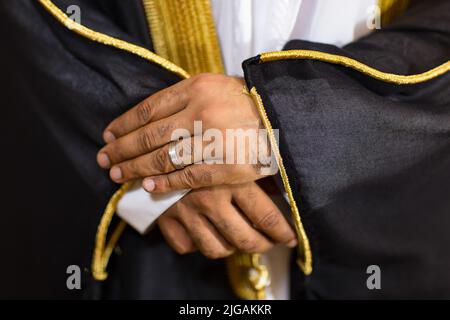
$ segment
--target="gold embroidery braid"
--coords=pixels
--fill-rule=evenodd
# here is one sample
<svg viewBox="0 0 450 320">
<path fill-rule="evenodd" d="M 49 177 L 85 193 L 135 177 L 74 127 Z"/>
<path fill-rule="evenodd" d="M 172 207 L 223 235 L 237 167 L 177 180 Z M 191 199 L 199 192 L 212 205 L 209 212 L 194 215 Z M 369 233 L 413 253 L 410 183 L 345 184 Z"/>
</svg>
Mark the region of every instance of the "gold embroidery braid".
<svg viewBox="0 0 450 320">
<path fill-rule="evenodd" d="M 45 9 L 50 13 L 61 23 L 66 27 L 78 34 L 93 41 L 117 48 L 129 52 L 154 63 L 166 69 L 183 78 L 189 77 L 189 73 L 179 66 L 156 54 L 147 49 L 127 42 L 95 31 L 73 21 L 50 0 L 38 0 Z"/>
<path fill-rule="evenodd" d="M 129 52 L 158 65 L 183 78 L 190 77 L 189 72 L 165 58 L 172 57 L 173 61 L 181 61 L 180 65 L 187 65 L 189 70 L 194 70 L 193 74 L 205 71 L 223 73 L 223 65 L 220 58 L 220 51 L 214 27 L 214 21 L 210 18 L 211 14 L 208 0 L 195 1 L 183 6 L 183 10 L 188 10 L 190 17 L 195 11 L 198 19 L 205 17 L 199 25 L 198 20 L 182 23 L 184 14 L 170 15 L 178 7 L 175 2 L 170 3 L 160 0 L 143 0 L 149 23 L 154 45 L 160 56 L 146 49 L 119 39 L 92 30 L 74 22 L 49 0 L 38 0 L 55 18 L 65 26 L 80 35 L 97 42 Z M 294 50 L 290 51 L 265 53 L 260 56 L 261 62 L 265 62 L 283 59 L 312 59 L 345 66 L 380 80 L 397 84 L 414 84 L 430 80 L 447 72 L 450 68 L 450 61 L 419 75 L 405 76 L 385 73 L 365 65 L 351 58 L 314 51 L 306 50 Z M 107 206 L 98 227 L 92 267 L 93 276 L 99 280 L 104 280 L 107 276 L 106 267 L 111 254 L 126 225 L 122 220 L 111 236 L 109 242 L 105 244 L 109 225 L 114 214 L 117 203 L 130 186 L 125 183 L 113 196 Z M 257 92 L 256 88 L 252 88 L 250 94 L 254 100 L 265 126 L 271 134 L 271 139 L 277 159 L 284 186 L 286 190 L 295 220 L 296 229 L 300 240 L 298 264 L 305 274 L 310 274 L 312 270 L 312 257 L 309 241 L 302 225 L 298 208 L 294 198 L 278 147 L 274 141 L 273 130 L 264 108 L 261 98 Z M 231 264 L 243 267 L 252 267 L 259 271 L 260 278 L 252 279 L 248 274 L 244 275 L 250 281 L 251 287 L 243 287 L 241 282 L 237 284 L 238 293 L 242 298 L 259 299 L 264 299 L 264 283 L 270 282 L 265 268 L 259 264 L 259 254 L 248 255 L 242 254 L 234 257 L 235 261 Z M 202 32 L 189 35 L 189 43 L 175 41 L 175 34 L 166 29 L 167 24 L 178 25 L 179 34 L 183 35 L 202 26 Z M 396 0 L 380 0 L 381 10 L 385 17 L 383 21 L 392 20 L 386 18 L 387 8 L 394 8 L 386 4 Z M 192 38 L 197 44 L 201 43 L 208 55 L 200 57 L 202 50 L 197 46 L 192 46 Z M 155 10 L 157 1 L 163 7 L 161 11 Z M 406 4 L 400 10 L 390 10 L 397 14 L 405 8 Z M 183 43 L 181 51 L 177 43 Z M 206 8 L 207 15 L 201 13 Z M 408 0 L 397 0 L 404 3 Z"/>
<path fill-rule="evenodd" d="M 62 24 L 69 29 L 78 34 L 93 41 L 97 42 L 129 52 L 158 65 L 167 70 L 183 78 L 187 78 L 191 75 L 182 68 L 147 49 L 107 35 L 92 30 L 73 21 L 50 0 L 39 0 L 40 4 Z M 103 214 L 97 230 L 95 244 L 92 261 L 91 270 L 94 279 L 101 281 L 107 278 L 106 268 L 112 253 L 119 239 L 125 228 L 126 224 L 124 221 L 120 221 L 117 227 L 112 233 L 108 242 L 106 242 L 109 226 L 115 213 L 117 203 L 129 187 L 129 184 L 124 184 L 112 197 L 107 205 Z"/>
<path fill-rule="evenodd" d="M 105 280 L 107 276 L 106 268 L 112 253 L 121 235 L 125 228 L 126 224 L 124 221 L 120 221 L 119 224 L 111 236 L 106 247 L 105 245 L 109 227 L 116 210 L 117 204 L 122 197 L 129 188 L 131 183 L 124 183 L 114 194 L 109 201 L 102 216 L 102 217 L 97 229 L 95 245 L 91 267 L 91 271 L 94 279 L 101 281 Z"/>
<path fill-rule="evenodd" d="M 209 0 L 143 0 L 144 7 L 147 17 L 149 28 L 155 51 L 163 57 L 186 69 L 190 74 L 197 74 L 205 72 L 224 73 L 224 69 L 218 40 L 213 19 Z"/>
<path fill-rule="evenodd" d="M 40 4 L 62 24 L 69 29 L 78 34 L 93 41 L 114 47 L 136 55 L 149 61 L 159 65 L 169 71 L 183 78 L 190 78 L 189 73 L 182 68 L 162 57 L 146 49 L 127 42 L 92 30 L 74 22 L 69 18 L 50 0 L 39 0 Z M 107 276 L 106 268 L 108 264 L 110 257 L 118 241 L 126 226 L 125 221 L 120 221 L 117 227 L 112 233 L 108 242 L 106 242 L 109 226 L 114 215 L 118 201 L 119 201 L 129 187 L 129 184 L 124 184 L 112 197 L 106 207 L 98 227 L 92 261 L 91 271 L 94 279 L 101 281 L 105 280 Z M 234 288 L 242 298 L 253 299 L 264 299 L 265 295 L 265 285 L 270 284 L 269 275 L 264 266 L 259 264 L 259 255 L 239 253 L 230 258 L 228 265 L 233 265 L 238 268 L 254 268 L 259 276 L 255 277 L 245 273 L 235 288 Z M 206 72 L 211 65 L 214 72 L 223 72 L 223 64 L 216 61 L 220 58 L 220 51 L 217 42 L 207 42 L 208 50 L 211 55 L 207 61 L 189 62 L 198 68 L 201 63 Z M 215 32 L 213 19 L 204 19 L 199 23 L 207 28 L 210 32 L 210 36 L 216 37 L 211 31 Z M 250 265 L 239 265 L 237 261 L 249 260 L 254 264 Z M 156 12 L 151 10 L 151 2 L 145 2 L 147 13 Z M 247 290 L 240 290 L 247 281 L 252 285 Z M 210 3 L 202 0 L 201 6 L 209 5 Z M 192 59 L 195 55 L 187 55 L 185 59 Z M 199 2 L 195 2 L 198 11 L 202 7 L 198 7 Z M 155 43 L 158 48 L 158 39 L 154 39 Z M 228 270 L 236 271 L 233 267 Z M 149 21 L 157 17 L 149 18 Z M 161 32 L 166 29 L 161 28 Z"/>
<path fill-rule="evenodd" d="M 333 64 L 344 66 L 355 70 L 373 78 L 386 82 L 401 85 L 416 84 L 428 81 L 446 73 L 450 70 L 450 61 L 448 61 L 443 64 L 423 73 L 414 75 L 399 75 L 380 71 L 358 61 L 348 57 L 311 50 L 287 50 L 285 51 L 280 51 L 264 53 L 260 55 L 260 61 L 263 62 L 292 59 L 305 59 L 316 60 Z"/>
<path fill-rule="evenodd" d="M 223 65 L 211 10 L 209 0 L 143 0 L 144 6 L 155 51 L 160 55 L 181 66 L 192 74 L 204 72 L 224 73 Z M 261 262 L 259 254 L 252 254 L 237 252 L 226 259 L 227 271 L 232 287 L 238 296 L 245 299 L 266 299 L 266 290 L 270 285 L 270 276 L 268 270 Z"/>
<path fill-rule="evenodd" d="M 312 254 L 309 241 L 300 217 L 300 213 L 292 191 L 280 151 L 274 135 L 272 126 L 265 110 L 262 100 L 255 87 L 250 90 L 250 94 L 258 110 L 259 114 L 268 133 L 272 149 L 275 155 L 285 190 L 288 196 L 289 202 L 295 222 L 296 231 L 299 238 L 298 253 L 299 255 L 297 261 L 299 266 L 306 276 L 312 274 Z"/>
</svg>

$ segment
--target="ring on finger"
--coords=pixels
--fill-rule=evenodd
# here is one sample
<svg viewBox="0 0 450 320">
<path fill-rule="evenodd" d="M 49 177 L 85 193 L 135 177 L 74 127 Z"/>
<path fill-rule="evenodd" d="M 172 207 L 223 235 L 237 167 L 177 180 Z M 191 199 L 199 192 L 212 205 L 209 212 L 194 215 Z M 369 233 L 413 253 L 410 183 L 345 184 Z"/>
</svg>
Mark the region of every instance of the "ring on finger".
<svg viewBox="0 0 450 320">
<path fill-rule="evenodd" d="M 169 145 L 168 152 L 169 158 L 173 166 L 176 170 L 180 170 L 184 168 L 187 165 L 185 165 L 183 160 L 178 156 L 177 148 L 178 141 L 171 141 Z"/>
</svg>

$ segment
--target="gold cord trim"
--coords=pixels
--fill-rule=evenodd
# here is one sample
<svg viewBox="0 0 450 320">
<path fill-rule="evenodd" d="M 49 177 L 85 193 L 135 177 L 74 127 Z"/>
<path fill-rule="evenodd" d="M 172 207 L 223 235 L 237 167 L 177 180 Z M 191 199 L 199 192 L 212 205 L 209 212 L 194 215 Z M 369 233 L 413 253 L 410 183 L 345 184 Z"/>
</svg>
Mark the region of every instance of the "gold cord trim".
<svg viewBox="0 0 450 320">
<path fill-rule="evenodd" d="M 96 42 L 129 52 L 158 65 L 167 70 L 183 78 L 190 77 L 189 73 L 180 67 L 147 49 L 107 35 L 95 31 L 73 21 L 50 0 L 39 0 L 39 3 L 63 25 L 70 30 L 84 37 Z M 94 279 L 101 281 L 105 280 L 107 276 L 106 268 L 108 264 L 110 257 L 118 241 L 126 226 L 125 221 L 120 221 L 117 227 L 112 233 L 108 243 L 106 242 L 109 226 L 114 215 L 117 203 L 129 187 L 129 184 L 124 184 L 111 198 L 103 214 L 97 230 L 96 238 L 91 267 L 91 272 Z"/>
<path fill-rule="evenodd" d="M 224 73 L 224 69 L 209 0 L 187 0 L 183 1 L 171 0 L 143 0 L 145 11 L 154 48 L 156 53 L 185 68 L 189 73 L 194 74 L 205 72 Z M 260 254 L 253 254 L 238 252 L 226 259 L 227 271 L 232 288 L 238 296 L 244 299 L 266 299 L 266 290 L 270 284 L 270 276 L 266 267 L 261 263 Z"/>
<path fill-rule="evenodd" d="M 201 72 L 223 72 L 223 64 L 220 58 L 220 51 L 214 26 L 214 20 L 207 18 L 211 16 L 209 0 L 194 1 L 190 6 L 189 12 L 209 10 L 208 16 L 200 24 L 196 21 L 189 21 L 179 24 L 177 34 L 171 33 L 166 27 L 182 21 L 184 15 L 178 10 L 175 21 L 170 16 L 163 19 L 170 22 L 164 25 L 161 19 L 151 15 L 157 11 L 153 8 L 157 2 L 163 5 L 162 12 L 167 14 L 170 6 L 172 10 L 178 6 L 175 2 L 165 6 L 164 1 L 143 0 L 155 48 L 160 55 L 154 53 L 147 49 L 95 31 L 76 23 L 68 17 L 50 0 L 39 0 L 41 4 L 48 11 L 64 26 L 78 34 L 91 40 L 126 51 L 154 63 L 183 78 L 190 77 L 188 71 L 163 57 L 173 57 L 173 61 L 180 61 L 180 65 L 186 65 L 188 70 L 194 70 L 193 74 Z M 284 59 L 313 59 L 349 67 L 381 80 L 398 84 L 413 84 L 423 82 L 443 74 L 450 69 L 450 61 L 434 69 L 419 75 L 405 76 L 390 74 L 379 71 L 350 58 L 313 51 L 305 50 L 294 50 L 290 51 L 266 53 L 261 55 L 262 62 Z M 125 222 L 121 221 L 105 246 L 109 226 L 118 202 L 128 188 L 129 184 L 124 184 L 113 196 L 107 206 L 98 227 L 92 265 L 93 276 L 98 280 L 103 280 L 107 278 L 106 267 L 113 250 L 126 225 Z M 279 168 L 294 216 L 296 228 L 302 245 L 299 249 L 300 256 L 299 265 L 303 272 L 308 275 L 312 272 L 312 256 L 310 247 L 289 182 L 278 147 L 274 141 L 273 131 L 260 97 L 254 87 L 250 93 L 256 104 L 266 127 L 271 134 L 270 138 L 276 154 Z M 173 47 L 177 42 L 173 40 L 175 35 L 185 36 L 187 29 L 196 30 L 201 26 L 203 31 L 198 34 L 191 34 L 188 42 L 181 51 Z M 208 54 L 199 59 L 202 50 L 192 44 L 192 39 L 202 46 Z M 247 291 L 240 296 L 248 299 L 252 294 Z M 256 298 L 262 298 L 260 291 L 256 291 L 253 284 L 253 292 L 257 294 Z M 253 261 L 257 255 L 246 255 Z M 382 12 L 386 12 L 385 5 L 381 4 Z M 253 281 L 256 286 L 261 282 Z M 159 38 L 158 34 L 165 34 Z"/>
<path fill-rule="evenodd" d="M 109 46 L 129 52 L 154 63 L 170 71 L 183 78 L 189 77 L 189 73 L 179 66 L 156 54 L 147 49 L 127 42 L 90 29 L 72 20 L 50 0 L 39 0 L 40 4 L 62 24 L 67 28 L 80 35 L 93 41 Z"/>
<path fill-rule="evenodd" d="M 105 271 L 111 256 L 113 252 L 116 248 L 117 244 L 127 225 L 125 221 L 121 219 L 112 233 L 109 239 L 105 248 L 103 256 L 103 260 L 105 261 L 105 267 L 104 265 Z"/>
<path fill-rule="evenodd" d="M 409 75 L 399 75 L 380 71 L 349 57 L 310 50 L 288 50 L 284 51 L 280 51 L 264 53 L 260 55 L 260 62 L 266 62 L 291 59 L 308 59 L 315 60 L 343 66 L 353 69 L 373 78 L 386 82 L 401 85 L 407 85 L 416 84 L 428 81 L 444 74 L 450 70 L 450 60 L 443 64 L 421 74 Z"/>
<path fill-rule="evenodd" d="M 224 73 L 224 69 L 213 17 L 209 0 L 142 0 L 146 14 L 150 32 L 155 51 L 163 57 L 186 69 L 190 74 L 197 74 L 205 72 Z"/>
<path fill-rule="evenodd" d="M 111 255 L 116 245 L 116 244 L 125 228 L 126 224 L 122 219 L 112 234 L 107 244 L 106 245 L 106 240 L 110 224 L 115 213 L 116 207 L 118 202 L 130 187 L 131 183 L 124 183 L 114 194 L 109 201 L 105 209 L 97 229 L 95 245 L 92 261 L 92 274 L 95 280 L 104 281 L 108 276 L 106 269 Z"/>
<path fill-rule="evenodd" d="M 309 241 L 301 219 L 299 210 L 292 191 L 280 151 L 273 132 L 273 128 L 268 117 L 263 103 L 261 97 L 258 93 L 256 87 L 254 87 L 250 90 L 250 94 L 257 108 L 264 125 L 268 133 L 272 149 L 275 155 L 285 190 L 288 196 L 289 202 L 295 222 L 295 226 L 299 239 L 298 252 L 299 256 L 297 262 L 299 266 L 306 276 L 312 274 L 312 254 Z"/>
<path fill-rule="evenodd" d="M 154 63 L 183 78 L 190 78 L 189 73 L 182 68 L 149 50 L 127 42 L 95 31 L 76 23 L 65 14 L 50 0 L 39 0 L 42 6 L 67 28 L 80 35 L 93 41 L 117 48 L 128 52 Z M 121 221 L 111 236 L 107 244 L 106 242 L 109 226 L 114 215 L 117 204 L 130 185 L 125 183 L 111 198 L 103 214 L 97 230 L 95 246 L 92 262 L 92 274 L 95 279 L 101 281 L 107 278 L 106 268 L 115 246 L 126 226 L 125 222 Z M 206 42 L 206 58 L 198 59 L 199 49 L 188 43 L 190 53 L 185 55 L 184 60 L 188 67 L 196 72 L 214 72 L 223 73 L 223 66 L 213 20 L 203 19 L 201 25 L 207 27 L 201 29 L 208 34 L 199 40 Z M 229 262 L 249 260 L 253 262 L 252 266 L 238 265 L 246 271 L 245 280 L 250 283 L 250 287 L 243 289 L 245 285 L 241 282 L 235 283 L 234 288 L 242 298 L 253 299 L 265 299 L 265 288 L 270 284 L 270 277 L 265 266 L 261 265 L 257 254 L 250 254 L 240 253 Z M 155 17 L 151 18 L 152 1 L 146 1 L 144 4 L 151 24 L 158 21 Z M 155 38 L 155 48 L 160 48 L 163 54 L 171 55 L 164 52 L 164 46 L 158 41 L 167 41 Z M 209 1 L 204 0 L 200 5 L 209 10 L 209 16 L 211 16 Z M 305 274 L 309 274 L 307 267 L 303 267 L 301 262 L 300 266 Z M 249 274 L 251 270 L 256 271 L 256 276 Z M 195 2 L 198 10 L 203 10 L 198 7 L 200 2 Z M 173 55 L 177 57 L 177 50 L 173 50 Z M 181 29 L 180 35 L 185 33 L 185 29 Z M 308 240 L 305 233 L 302 237 Z M 199 27 L 198 21 L 193 23 L 197 23 L 195 27 Z"/>
</svg>

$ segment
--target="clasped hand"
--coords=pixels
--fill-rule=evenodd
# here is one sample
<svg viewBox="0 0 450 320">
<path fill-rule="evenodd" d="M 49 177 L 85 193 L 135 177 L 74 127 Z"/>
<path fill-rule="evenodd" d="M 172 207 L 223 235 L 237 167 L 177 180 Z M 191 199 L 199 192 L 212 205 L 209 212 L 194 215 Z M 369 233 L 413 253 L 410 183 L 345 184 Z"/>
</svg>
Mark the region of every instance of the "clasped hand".
<svg viewBox="0 0 450 320">
<path fill-rule="evenodd" d="M 109 169 L 111 180 L 121 183 L 143 177 L 143 188 L 149 192 L 168 192 L 180 189 L 194 189 L 162 215 L 158 220 L 158 225 L 169 244 L 179 253 L 191 252 L 198 249 L 209 258 L 225 257 L 236 249 L 247 252 L 263 252 L 271 248 L 274 242 L 284 243 L 291 247 L 297 244 L 295 233 L 278 208 L 255 181 L 268 175 L 261 168 L 274 163 L 260 163 L 258 155 L 269 149 L 268 144 L 262 144 L 261 139 L 253 140 L 247 136 L 245 143 L 234 145 L 231 150 L 225 140 L 206 160 L 205 153 L 198 155 L 192 143 L 199 134 L 195 124 L 201 122 L 201 135 L 208 135 L 213 129 L 217 136 L 228 137 L 225 133 L 232 129 L 242 133 L 255 132 L 257 138 L 261 137 L 261 121 L 253 101 L 243 90 L 243 81 L 237 78 L 213 74 L 203 74 L 182 81 L 149 97 L 110 123 L 104 131 L 105 146 L 98 152 L 97 161 L 102 168 Z M 177 170 L 169 154 L 171 144 L 174 139 L 174 132 L 182 132 L 177 151 L 181 148 L 184 169 Z M 217 158 L 217 154 L 229 156 L 231 151 L 233 161 Z M 236 154 L 246 148 L 243 159 L 236 161 Z"/>
</svg>

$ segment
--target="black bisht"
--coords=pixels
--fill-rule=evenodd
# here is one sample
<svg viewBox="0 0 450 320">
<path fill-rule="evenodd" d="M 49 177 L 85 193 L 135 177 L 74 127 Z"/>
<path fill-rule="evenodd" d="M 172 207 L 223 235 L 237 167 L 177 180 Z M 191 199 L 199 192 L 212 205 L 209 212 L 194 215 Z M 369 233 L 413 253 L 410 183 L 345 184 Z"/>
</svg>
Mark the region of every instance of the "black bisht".
<svg viewBox="0 0 450 320">
<path fill-rule="evenodd" d="M 450 254 L 447 248 L 450 238 L 450 75 L 446 74 L 418 85 L 395 85 L 382 82 L 341 66 L 310 60 L 284 60 L 262 63 L 255 57 L 243 63 L 248 88 L 257 87 L 273 127 L 280 129 L 280 149 L 312 248 L 313 272 L 309 277 L 302 276 L 296 265 L 292 265 L 292 295 L 297 298 L 450 298 Z M 1 245 L 2 256 L 0 297 L 121 298 L 233 298 L 222 261 L 209 261 L 199 255 L 179 256 L 168 247 L 157 230 L 144 239 L 128 228 L 120 241 L 121 255 L 112 257 L 108 281 L 97 285 L 88 275 L 96 228 L 105 205 L 116 187 L 96 164 L 96 152 L 103 145 L 101 132 L 110 121 L 149 95 L 180 80 L 178 76 L 137 56 L 84 38 L 63 27 L 35 0 L 0 1 L 0 19 L 2 87 L 4 136 L 2 140 L 3 198 Z M 448 61 L 450 54 L 450 1 L 416 1 L 397 22 L 343 48 L 299 41 L 288 42 L 285 49 L 311 49 L 351 57 L 382 71 L 404 75 L 421 73 Z M 152 49 L 140 0 L 59 1 L 53 1 L 60 9 L 76 4 L 82 8 L 82 24 L 94 30 Z M 82 291 L 69 291 L 66 287 L 66 268 L 73 263 L 85 268 Z M 378 265 L 381 269 L 381 290 L 367 290 L 368 265 Z"/>
</svg>

